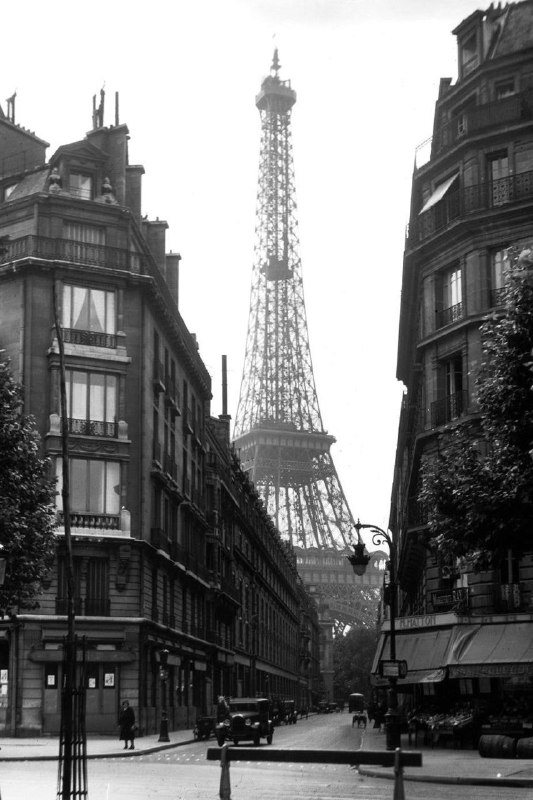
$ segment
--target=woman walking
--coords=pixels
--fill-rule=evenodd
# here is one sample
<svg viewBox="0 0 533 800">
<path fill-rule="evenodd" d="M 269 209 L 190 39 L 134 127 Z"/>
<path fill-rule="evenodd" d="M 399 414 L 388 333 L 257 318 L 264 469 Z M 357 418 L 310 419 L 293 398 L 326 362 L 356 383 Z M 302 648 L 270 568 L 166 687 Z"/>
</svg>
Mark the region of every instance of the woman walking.
<svg viewBox="0 0 533 800">
<path fill-rule="evenodd" d="M 121 709 L 119 713 L 118 724 L 120 727 L 119 741 L 124 740 L 124 749 L 128 749 L 128 741 L 132 742 L 129 749 L 134 749 L 135 729 L 135 715 L 133 709 L 129 706 L 129 702 L 126 700 L 122 702 Z"/>
</svg>

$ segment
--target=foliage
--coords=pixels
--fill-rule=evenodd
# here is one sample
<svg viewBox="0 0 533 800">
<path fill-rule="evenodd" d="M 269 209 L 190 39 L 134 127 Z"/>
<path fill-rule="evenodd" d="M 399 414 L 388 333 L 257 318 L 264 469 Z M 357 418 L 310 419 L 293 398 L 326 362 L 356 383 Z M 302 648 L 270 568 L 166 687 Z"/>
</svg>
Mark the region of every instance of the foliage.
<svg viewBox="0 0 533 800">
<path fill-rule="evenodd" d="M 333 647 L 334 683 L 334 697 L 341 701 L 346 701 L 349 694 L 355 692 L 359 692 L 370 698 L 370 675 L 377 642 L 377 634 L 376 629 L 359 627 L 350 629 L 345 636 L 335 638 Z"/>
<path fill-rule="evenodd" d="M 529 270 L 521 261 L 519 251 L 510 252 L 512 266 L 506 296 L 505 314 L 492 316 L 481 326 L 482 364 L 476 383 L 481 419 L 479 429 L 463 424 L 440 437 L 438 456 L 422 469 L 422 489 L 418 498 L 426 508 L 432 546 L 445 561 L 461 556 L 478 571 L 499 564 L 511 548 L 517 557 L 532 548 L 529 540 L 533 515 L 533 399 L 531 366 L 533 347 L 533 287 Z"/>
<path fill-rule="evenodd" d="M 34 608 L 42 579 L 52 564 L 55 549 L 54 536 L 54 485 L 47 480 L 47 461 L 39 456 L 40 440 L 33 427 L 33 420 L 22 413 L 22 392 L 20 386 L 15 383 L 7 363 L 0 361 L 0 544 L 4 545 L 1 555 L 8 560 L 4 585 L 0 589 L 0 609 L 21 608 Z"/>
</svg>

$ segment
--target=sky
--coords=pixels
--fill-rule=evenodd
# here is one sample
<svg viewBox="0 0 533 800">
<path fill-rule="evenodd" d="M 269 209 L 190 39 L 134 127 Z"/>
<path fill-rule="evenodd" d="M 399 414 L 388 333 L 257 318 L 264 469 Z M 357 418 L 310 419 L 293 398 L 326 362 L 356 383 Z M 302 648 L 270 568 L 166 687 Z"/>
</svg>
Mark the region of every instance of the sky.
<svg viewBox="0 0 533 800">
<path fill-rule="evenodd" d="M 440 77 L 457 78 L 456 40 L 451 31 L 472 12 L 490 5 L 476 0 L 176 0 L 95 0 L 83 5 L 75 0 L 27 0 L 2 6 L 3 39 L 0 78 L 0 104 L 6 112 L 5 99 L 16 91 L 16 121 L 50 143 L 48 158 L 61 145 L 82 139 L 92 126 L 92 97 L 106 89 L 105 125 L 114 124 L 114 93 L 119 92 L 120 122 L 129 125 L 129 163 L 144 165 L 143 214 L 168 221 L 167 250 L 181 253 L 180 310 L 188 329 L 197 335 L 200 353 L 213 379 L 212 414 L 222 414 L 221 360 L 228 356 L 228 413 L 235 418 L 243 365 L 251 286 L 261 119 L 254 100 L 270 67 L 275 46 L 279 51 L 281 79 L 289 79 L 298 96 L 291 116 L 298 226 L 310 344 L 320 407 L 325 429 L 337 439 L 330 452 L 354 519 L 387 528 L 403 385 L 396 380 L 398 322 L 404 244 L 416 147 L 430 137 Z"/>
</svg>

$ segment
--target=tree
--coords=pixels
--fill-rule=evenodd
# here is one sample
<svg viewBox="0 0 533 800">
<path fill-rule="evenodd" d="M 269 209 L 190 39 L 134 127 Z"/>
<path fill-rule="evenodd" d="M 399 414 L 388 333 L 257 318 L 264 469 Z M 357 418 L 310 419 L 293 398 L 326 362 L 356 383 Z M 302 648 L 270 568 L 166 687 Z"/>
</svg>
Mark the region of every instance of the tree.
<svg viewBox="0 0 533 800">
<path fill-rule="evenodd" d="M 48 461 L 39 456 L 40 440 L 33 426 L 33 419 L 22 414 L 22 390 L 12 377 L 8 363 L 0 361 L 0 544 L 4 546 L 1 555 L 8 560 L 4 585 L 0 587 L 0 609 L 21 608 L 34 608 L 38 605 L 36 599 L 42 579 L 53 563 L 55 548 L 54 526 L 55 522 L 54 484 L 47 479 Z"/>
<path fill-rule="evenodd" d="M 334 697 L 343 700 L 352 692 L 359 692 L 370 698 L 370 677 L 372 664 L 376 649 L 377 635 L 376 629 L 359 627 L 350 629 L 346 635 L 334 639 L 333 652 L 334 676 Z"/>
<path fill-rule="evenodd" d="M 533 517 L 533 396 L 532 385 L 533 319 L 533 285 L 531 279 L 531 251 L 511 247 L 508 256 L 511 267 L 506 295 L 505 314 L 491 316 L 480 328 L 483 358 L 476 384 L 478 401 L 481 414 L 480 429 L 461 423 L 455 430 L 440 437 L 438 456 L 422 468 L 422 486 L 419 499 L 426 508 L 431 539 L 430 544 L 444 560 L 463 557 L 478 571 L 500 564 L 511 548 L 516 557 L 531 549 L 530 534 Z"/>
</svg>

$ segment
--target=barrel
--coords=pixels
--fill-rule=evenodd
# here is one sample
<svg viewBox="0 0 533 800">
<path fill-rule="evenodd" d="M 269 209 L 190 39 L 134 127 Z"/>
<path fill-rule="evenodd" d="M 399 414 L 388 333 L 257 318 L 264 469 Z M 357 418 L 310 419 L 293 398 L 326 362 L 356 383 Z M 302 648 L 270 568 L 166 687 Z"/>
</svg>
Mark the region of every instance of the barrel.
<svg viewBox="0 0 533 800">
<path fill-rule="evenodd" d="M 515 758 L 516 754 L 516 740 L 511 737 L 503 735 L 490 734 L 488 735 L 482 735 L 479 740 L 478 749 L 480 756 L 488 758 Z"/>
<path fill-rule="evenodd" d="M 533 737 L 529 737 L 527 738 L 522 738 L 518 740 L 516 748 L 516 754 L 517 758 L 529 759 L 533 759 Z"/>
</svg>

